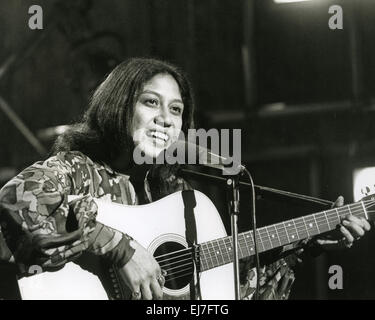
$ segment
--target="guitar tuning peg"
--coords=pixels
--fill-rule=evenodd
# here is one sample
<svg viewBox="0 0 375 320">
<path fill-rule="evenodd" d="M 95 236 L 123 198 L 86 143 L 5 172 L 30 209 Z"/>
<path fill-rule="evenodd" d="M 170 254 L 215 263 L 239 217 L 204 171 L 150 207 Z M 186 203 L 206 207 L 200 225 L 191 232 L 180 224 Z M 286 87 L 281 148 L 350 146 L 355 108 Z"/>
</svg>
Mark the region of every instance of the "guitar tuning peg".
<svg viewBox="0 0 375 320">
<path fill-rule="evenodd" d="M 361 189 L 361 193 L 365 196 L 375 193 L 375 185 L 373 186 L 367 186 Z"/>
</svg>

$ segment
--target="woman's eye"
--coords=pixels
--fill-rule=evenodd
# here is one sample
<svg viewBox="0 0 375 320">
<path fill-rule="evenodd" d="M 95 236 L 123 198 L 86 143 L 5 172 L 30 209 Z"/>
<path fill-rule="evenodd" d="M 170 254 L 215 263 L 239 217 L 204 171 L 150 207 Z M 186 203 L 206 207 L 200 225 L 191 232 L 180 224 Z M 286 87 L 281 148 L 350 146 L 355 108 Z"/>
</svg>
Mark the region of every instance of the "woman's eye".
<svg viewBox="0 0 375 320">
<path fill-rule="evenodd" d="M 174 114 L 178 115 L 182 114 L 182 108 L 178 106 L 172 106 L 171 109 Z"/>
<path fill-rule="evenodd" d="M 157 106 L 158 104 L 158 100 L 156 99 L 149 99 L 145 100 L 146 104 L 153 106 Z"/>
</svg>

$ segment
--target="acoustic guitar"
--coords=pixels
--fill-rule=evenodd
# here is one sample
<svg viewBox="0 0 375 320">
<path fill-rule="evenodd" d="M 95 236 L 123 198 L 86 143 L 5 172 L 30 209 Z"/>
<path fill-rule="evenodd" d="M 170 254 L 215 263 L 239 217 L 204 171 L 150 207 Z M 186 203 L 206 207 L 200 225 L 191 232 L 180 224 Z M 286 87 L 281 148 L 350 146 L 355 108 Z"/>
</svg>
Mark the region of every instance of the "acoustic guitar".
<svg viewBox="0 0 375 320">
<path fill-rule="evenodd" d="M 164 299 L 190 299 L 190 283 L 199 284 L 201 299 L 234 299 L 233 254 L 232 237 L 227 235 L 219 213 L 209 198 L 199 191 L 194 191 L 196 203 L 194 210 L 197 244 L 190 248 L 186 239 L 185 208 L 181 191 L 177 192 L 150 204 L 135 206 L 124 205 L 98 199 L 94 199 L 98 206 L 97 220 L 107 225 L 130 235 L 153 254 L 161 267 L 167 272 L 164 293 Z M 375 203 L 375 197 L 370 197 L 359 202 L 281 222 L 257 229 L 256 233 L 259 252 L 263 252 L 323 233 L 334 230 L 344 217 L 350 214 L 370 220 L 375 220 L 375 210 L 371 210 Z M 61 270 L 54 272 L 45 272 L 18 280 L 22 299 L 109 299 L 99 279 L 73 262 L 69 262 Z M 239 258 L 245 258 L 255 254 L 252 230 L 239 234 Z"/>
</svg>

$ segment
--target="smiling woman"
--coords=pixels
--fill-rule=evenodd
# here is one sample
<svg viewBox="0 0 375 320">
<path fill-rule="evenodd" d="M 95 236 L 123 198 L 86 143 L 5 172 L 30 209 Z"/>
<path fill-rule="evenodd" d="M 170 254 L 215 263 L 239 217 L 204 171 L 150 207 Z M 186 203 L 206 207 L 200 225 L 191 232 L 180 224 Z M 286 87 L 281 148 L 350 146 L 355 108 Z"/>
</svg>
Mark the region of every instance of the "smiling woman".
<svg viewBox="0 0 375 320">
<path fill-rule="evenodd" d="M 137 144 L 144 145 L 146 153 L 153 157 L 160 149 L 161 145 L 167 144 L 167 147 L 182 129 L 185 134 L 189 128 L 193 128 L 194 99 L 191 86 L 186 76 L 174 65 L 154 59 L 133 58 L 122 63 L 113 70 L 94 93 L 89 106 L 81 122 L 75 125 L 72 129 L 57 140 L 54 147 L 54 152 L 74 150 L 79 150 L 94 160 L 104 161 L 112 167 L 124 169 L 132 163 L 132 151 Z M 150 135 L 154 136 L 151 149 L 147 142 Z M 160 140 L 155 140 L 157 135 Z"/>
<path fill-rule="evenodd" d="M 147 157 L 155 158 L 159 155 L 161 151 L 169 147 L 178 137 L 182 127 L 182 116 L 184 107 L 180 92 L 179 86 L 172 76 L 168 74 L 158 74 L 148 81 L 144 86 L 138 97 L 135 107 L 131 130 L 131 134 L 135 146 L 145 153 Z"/>
</svg>

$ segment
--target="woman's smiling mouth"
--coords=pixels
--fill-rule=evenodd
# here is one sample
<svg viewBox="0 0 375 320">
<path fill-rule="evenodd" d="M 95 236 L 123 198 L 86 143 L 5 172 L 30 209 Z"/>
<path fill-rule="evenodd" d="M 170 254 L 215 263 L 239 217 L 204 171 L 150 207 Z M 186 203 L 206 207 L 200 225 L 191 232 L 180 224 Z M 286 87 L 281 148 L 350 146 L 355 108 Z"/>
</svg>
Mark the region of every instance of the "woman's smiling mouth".
<svg viewBox="0 0 375 320">
<path fill-rule="evenodd" d="M 168 142 L 169 138 L 169 137 L 166 133 L 155 130 L 148 130 L 146 133 L 147 136 L 154 139 L 154 141 L 162 142 L 164 144 Z"/>
</svg>

